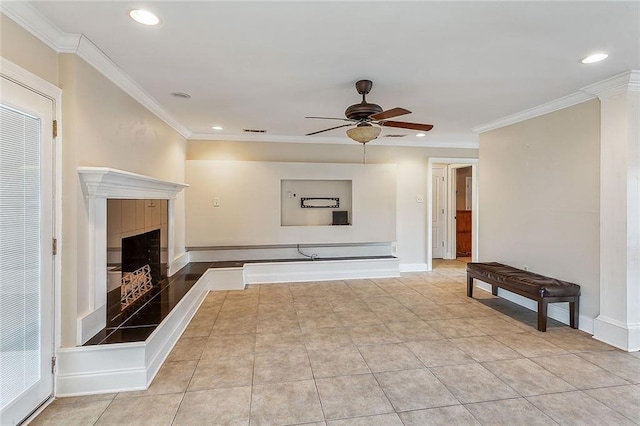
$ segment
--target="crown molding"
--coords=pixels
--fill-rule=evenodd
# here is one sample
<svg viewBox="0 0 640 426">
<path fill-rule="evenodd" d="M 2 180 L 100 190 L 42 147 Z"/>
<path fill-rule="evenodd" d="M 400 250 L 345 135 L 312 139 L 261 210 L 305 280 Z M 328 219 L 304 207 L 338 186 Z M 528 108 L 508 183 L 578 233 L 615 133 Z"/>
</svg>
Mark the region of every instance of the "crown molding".
<svg viewBox="0 0 640 426">
<path fill-rule="evenodd" d="M 81 36 L 76 53 L 81 58 L 96 69 L 130 96 L 141 104 L 185 138 L 189 138 L 191 133 L 187 128 L 180 123 L 168 112 L 150 95 L 142 88 L 126 73 L 85 36 Z"/>
<path fill-rule="evenodd" d="M 640 70 L 630 70 L 594 84 L 581 88 L 580 90 L 598 97 L 598 98 L 602 99 L 628 92 L 635 92 L 640 91 Z"/>
<path fill-rule="evenodd" d="M 195 141 L 218 141 L 263 142 L 284 143 L 317 144 L 352 145 L 356 142 L 346 137 L 320 137 L 273 135 L 267 135 L 243 134 L 239 135 L 221 134 L 197 133 L 192 133 L 188 139 Z M 411 147 L 476 149 L 480 146 L 477 140 L 471 141 L 428 141 L 400 140 L 396 139 L 386 140 L 383 138 L 379 138 L 366 145 Z"/>
<path fill-rule="evenodd" d="M 47 45 L 58 53 L 75 53 L 81 35 L 64 33 L 40 13 L 31 5 L 26 2 L 14 1 L 7 1 L 5 2 L 0 2 L 0 11 Z"/>
<path fill-rule="evenodd" d="M 500 128 L 559 110 L 587 101 L 597 98 L 602 99 L 624 93 L 629 91 L 634 92 L 640 91 L 640 70 L 630 70 L 593 84 L 583 87 L 579 91 L 569 95 L 529 109 L 508 116 L 473 128 L 472 131 L 480 133 Z"/>
<path fill-rule="evenodd" d="M 71 34 L 63 32 L 46 18 L 31 5 L 25 2 L 11 1 L 7 2 L 0 2 L 0 11 L 58 53 L 69 53 L 76 54 L 134 99 L 185 138 L 190 138 L 191 132 L 180 123 L 150 95 L 143 89 L 139 85 L 92 42 L 85 35 Z"/>
<path fill-rule="evenodd" d="M 510 115 L 500 119 L 483 124 L 473 128 L 472 131 L 478 133 L 482 133 L 534 118 L 540 116 L 566 108 L 596 98 L 591 94 L 583 92 L 577 92 L 554 100 L 532 108 Z"/>
<path fill-rule="evenodd" d="M 297 143 L 310 144 L 338 144 L 345 145 L 355 143 L 346 137 L 323 137 L 291 136 L 263 134 L 221 134 L 199 133 L 193 132 L 188 140 L 226 141 L 255 142 Z"/>
</svg>

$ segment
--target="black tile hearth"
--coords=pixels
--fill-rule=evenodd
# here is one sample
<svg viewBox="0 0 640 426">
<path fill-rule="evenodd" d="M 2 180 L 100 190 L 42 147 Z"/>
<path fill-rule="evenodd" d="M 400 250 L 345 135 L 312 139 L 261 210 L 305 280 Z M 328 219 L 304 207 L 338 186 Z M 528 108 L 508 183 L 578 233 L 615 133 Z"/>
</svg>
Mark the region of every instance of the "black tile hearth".
<svg viewBox="0 0 640 426">
<path fill-rule="evenodd" d="M 85 346 L 118 343 L 145 341 L 162 321 L 209 268 L 220 268 L 241 267 L 247 263 L 292 262 L 306 261 L 309 259 L 278 259 L 276 260 L 260 260 L 209 262 L 196 262 L 190 263 L 172 276 L 161 280 L 154 288 L 124 311 L 120 311 L 120 288 L 113 290 L 107 294 L 108 304 L 111 308 L 107 311 L 107 326 L 84 344 Z M 369 256 L 371 257 L 327 258 L 316 259 L 316 261 L 333 260 L 376 259 L 392 258 L 392 256 Z"/>
<path fill-rule="evenodd" d="M 108 293 L 108 306 L 112 307 L 107 313 L 107 327 L 91 338 L 85 345 L 93 345 L 142 341 L 146 340 L 155 329 L 191 288 L 208 268 L 216 267 L 214 263 L 208 262 L 198 262 L 189 264 L 183 268 L 171 277 L 163 279 L 148 293 L 124 311 L 119 311 L 120 289 L 115 289 Z"/>
</svg>

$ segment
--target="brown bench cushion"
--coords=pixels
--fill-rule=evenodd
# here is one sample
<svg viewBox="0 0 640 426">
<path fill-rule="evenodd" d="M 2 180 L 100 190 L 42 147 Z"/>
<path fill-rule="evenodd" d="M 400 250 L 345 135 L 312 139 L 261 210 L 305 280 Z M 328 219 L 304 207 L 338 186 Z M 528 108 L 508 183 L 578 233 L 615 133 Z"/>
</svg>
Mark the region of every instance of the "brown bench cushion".
<svg viewBox="0 0 640 426">
<path fill-rule="evenodd" d="M 479 279 L 486 278 L 497 283 L 504 283 L 506 289 L 511 287 L 522 292 L 540 297 L 555 297 L 580 296 L 580 286 L 576 284 L 518 269 L 510 266 L 495 262 L 488 263 L 467 263 L 467 272 L 472 274 Z"/>
</svg>

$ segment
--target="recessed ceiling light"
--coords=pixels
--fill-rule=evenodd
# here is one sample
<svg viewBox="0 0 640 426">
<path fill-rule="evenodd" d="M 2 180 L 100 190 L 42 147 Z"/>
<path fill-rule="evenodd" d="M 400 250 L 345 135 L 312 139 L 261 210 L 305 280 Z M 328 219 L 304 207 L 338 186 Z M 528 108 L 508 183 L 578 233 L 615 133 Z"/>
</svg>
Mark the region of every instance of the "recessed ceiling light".
<svg viewBox="0 0 640 426">
<path fill-rule="evenodd" d="M 146 10 L 140 9 L 134 9 L 129 12 L 130 17 L 139 23 L 146 25 L 157 25 L 160 21 L 158 17 L 154 14 Z"/>
<path fill-rule="evenodd" d="M 609 54 L 603 53 L 597 53 L 586 57 L 580 62 L 584 64 L 589 64 L 599 62 L 607 58 Z"/>
<path fill-rule="evenodd" d="M 218 125 L 215 125 L 211 127 L 214 130 L 223 130 L 223 127 L 222 127 Z"/>
<path fill-rule="evenodd" d="M 427 135 L 424 133 L 419 133 L 415 135 L 417 136 L 415 137 L 423 137 Z"/>
<path fill-rule="evenodd" d="M 180 92 L 172 92 L 171 95 L 175 97 L 186 99 L 190 99 L 191 97 L 192 96 L 186 93 Z"/>
</svg>

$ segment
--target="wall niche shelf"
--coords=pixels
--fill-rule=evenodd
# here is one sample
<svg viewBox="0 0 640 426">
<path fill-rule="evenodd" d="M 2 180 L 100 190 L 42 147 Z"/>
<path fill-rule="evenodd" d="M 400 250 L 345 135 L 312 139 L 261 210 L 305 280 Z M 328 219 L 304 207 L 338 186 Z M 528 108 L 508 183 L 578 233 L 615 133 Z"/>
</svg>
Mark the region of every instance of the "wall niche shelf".
<svg viewBox="0 0 640 426">
<path fill-rule="evenodd" d="M 352 218 L 352 180 L 292 179 L 281 179 L 281 226 L 333 226 L 333 211 L 346 211 L 347 218 Z"/>
</svg>

